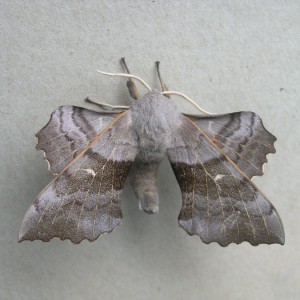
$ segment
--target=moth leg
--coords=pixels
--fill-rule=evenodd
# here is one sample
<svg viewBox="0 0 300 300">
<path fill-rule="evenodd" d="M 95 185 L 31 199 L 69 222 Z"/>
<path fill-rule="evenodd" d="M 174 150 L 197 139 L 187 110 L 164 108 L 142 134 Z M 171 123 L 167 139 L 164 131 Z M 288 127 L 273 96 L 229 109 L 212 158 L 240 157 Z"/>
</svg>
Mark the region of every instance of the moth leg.
<svg viewBox="0 0 300 300">
<path fill-rule="evenodd" d="M 129 175 L 131 183 L 136 194 L 138 198 L 139 204 L 139 209 L 144 211 L 150 214 L 157 213 L 159 210 L 159 200 L 157 184 L 157 171 L 159 166 L 159 162 L 144 162 L 138 159 L 136 159 L 133 165 Z"/>
<path fill-rule="evenodd" d="M 163 81 L 161 76 L 159 67 L 160 63 L 161 62 L 157 61 L 155 63 L 157 72 L 161 87 L 162 91 L 162 92 L 167 91 L 168 91 L 168 87 L 166 85 Z M 165 96 L 169 98 L 170 98 L 170 97 L 167 93 Z"/>
<path fill-rule="evenodd" d="M 110 111 L 115 110 L 123 111 L 129 109 L 130 107 L 131 106 L 114 105 L 109 104 L 105 103 L 102 103 L 91 99 L 87 97 L 85 100 L 85 101 L 96 105 L 100 107 L 101 109 Z"/>
<path fill-rule="evenodd" d="M 139 94 L 137 88 L 134 82 L 130 77 L 129 79 L 126 84 L 127 84 L 127 87 L 129 91 L 130 96 L 136 100 L 137 98 L 138 100 Z M 130 74 L 130 72 L 125 61 L 125 60 L 124 56 L 122 59 L 121 57 L 121 61 L 124 66 L 127 73 Z"/>
</svg>

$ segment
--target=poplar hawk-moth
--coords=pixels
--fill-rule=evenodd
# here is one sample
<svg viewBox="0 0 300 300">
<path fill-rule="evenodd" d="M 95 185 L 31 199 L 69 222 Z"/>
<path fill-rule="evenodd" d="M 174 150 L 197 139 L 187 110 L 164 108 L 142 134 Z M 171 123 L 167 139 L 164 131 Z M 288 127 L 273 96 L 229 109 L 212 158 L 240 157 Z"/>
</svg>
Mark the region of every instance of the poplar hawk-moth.
<svg viewBox="0 0 300 300">
<path fill-rule="evenodd" d="M 284 232 L 282 223 L 276 209 L 251 180 L 254 175 L 263 175 L 262 166 L 266 161 L 266 154 L 275 152 L 274 143 L 276 138 L 265 129 L 260 118 L 253 112 L 238 112 L 220 115 L 194 115 L 182 114 L 168 96 L 174 92 L 168 91 L 162 80 L 157 66 L 162 92 L 152 89 L 138 77 L 131 75 L 123 59 L 129 79 L 127 85 L 131 96 L 137 100 L 129 107 L 121 106 L 115 107 L 99 103 L 101 110 L 97 111 L 74 106 L 61 106 L 52 113 L 50 121 L 36 135 L 38 139 L 37 150 L 43 150 L 51 172 L 56 176 L 41 192 L 26 213 L 20 231 L 19 241 L 28 240 L 37 240 L 48 241 L 54 237 L 69 239 L 74 243 L 79 243 L 84 239 L 94 242 L 101 234 L 110 232 L 121 223 L 122 216 L 120 196 L 128 176 L 138 198 L 140 209 L 152 214 L 158 211 L 159 199 L 157 185 L 157 170 L 164 156 L 168 157 L 182 193 L 182 206 L 178 219 L 180 225 L 189 235 L 198 235 L 204 243 L 217 242 L 222 246 L 247 241 L 253 245 L 278 243 L 284 245 Z M 134 78 L 143 82 L 151 91 L 140 97 L 133 81 Z"/>
</svg>

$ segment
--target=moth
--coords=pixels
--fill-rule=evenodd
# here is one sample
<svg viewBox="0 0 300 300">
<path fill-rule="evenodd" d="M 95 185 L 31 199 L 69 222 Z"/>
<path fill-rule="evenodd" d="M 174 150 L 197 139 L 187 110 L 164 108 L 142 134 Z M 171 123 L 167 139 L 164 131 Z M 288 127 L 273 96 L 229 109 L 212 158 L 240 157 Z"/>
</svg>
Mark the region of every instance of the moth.
<svg viewBox="0 0 300 300">
<path fill-rule="evenodd" d="M 93 242 L 102 234 L 110 232 L 121 223 L 122 215 L 120 198 L 125 182 L 128 176 L 138 199 L 140 209 L 150 214 L 158 212 L 159 202 L 157 183 L 157 170 L 163 158 L 167 155 L 182 192 L 182 207 L 178 218 L 179 224 L 189 235 L 198 235 L 204 243 L 218 242 L 222 247 L 232 243 L 239 244 L 245 240 L 253 245 L 278 243 L 284 245 L 284 230 L 280 217 L 272 204 L 250 179 L 254 176 L 263 174 L 262 168 L 268 153 L 275 153 L 274 143 L 276 138 L 266 130 L 260 118 L 254 113 L 244 111 L 218 115 L 211 114 L 201 115 L 190 115 L 181 113 L 170 98 L 170 94 L 179 94 L 192 101 L 189 97 L 177 92 L 168 91 L 160 75 L 158 61 L 156 65 L 162 91 L 151 89 L 141 78 L 130 74 L 124 58 L 122 60 L 127 72 L 119 74 L 102 73 L 109 75 L 118 75 L 128 77 L 127 85 L 131 96 L 136 99 L 131 106 L 114 106 L 98 103 L 101 109 L 97 111 L 75 106 L 61 106 L 52 113 L 50 121 L 36 135 L 38 139 L 37 150 L 43 150 L 51 172 L 56 176 L 41 192 L 26 213 L 20 230 L 19 241 L 30 240 L 50 241 L 53 237 L 68 239 L 77 244 L 86 239 Z M 144 95 L 139 96 L 134 80 L 142 82 L 150 91 Z"/>
</svg>

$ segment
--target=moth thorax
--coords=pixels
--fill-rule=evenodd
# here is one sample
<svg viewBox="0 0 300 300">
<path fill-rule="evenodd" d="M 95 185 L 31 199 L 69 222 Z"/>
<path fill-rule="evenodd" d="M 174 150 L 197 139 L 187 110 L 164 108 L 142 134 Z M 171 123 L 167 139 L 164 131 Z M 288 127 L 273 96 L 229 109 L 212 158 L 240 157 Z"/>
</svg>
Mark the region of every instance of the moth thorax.
<svg viewBox="0 0 300 300">
<path fill-rule="evenodd" d="M 173 131 L 176 126 L 176 121 L 180 113 L 172 101 L 164 96 L 159 91 L 152 91 L 141 98 L 132 105 L 132 116 L 133 126 L 138 138 L 140 149 L 150 152 L 165 151 L 165 149 L 169 147 L 173 135 Z"/>
</svg>

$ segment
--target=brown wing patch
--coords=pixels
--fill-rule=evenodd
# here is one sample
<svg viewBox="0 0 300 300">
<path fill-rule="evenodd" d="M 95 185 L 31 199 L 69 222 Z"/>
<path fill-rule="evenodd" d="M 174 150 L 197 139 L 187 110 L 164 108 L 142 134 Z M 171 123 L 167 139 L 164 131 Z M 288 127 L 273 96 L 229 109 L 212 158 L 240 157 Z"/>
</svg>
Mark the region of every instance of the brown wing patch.
<svg viewBox="0 0 300 300">
<path fill-rule="evenodd" d="M 36 135 L 38 139 L 37 149 L 45 152 L 45 158 L 49 164 L 49 170 L 56 175 L 60 173 L 64 168 L 67 165 L 90 144 L 92 140 L 104 130 L 112 122 L 120 115 L 120 113 L 98 112 L 83 108 L 74 106 L 61 106 L 52 113 L 50 120 L 47 125 L 42 128 Z"/>
<path fill-rule="evenodd" d="M 263 173 L 262 165 L 267 162 L 266 155 L 269 153 L 275 153 L 274 143 L 277 139 L 264 128 L 262 121 L 254 112 L 238 112 L 224 115 L 204 117 L 194 116 L 187 116 L 191 121 L 209 137 L 212 143 L 213 143 L 221 150 L 250 178 L 256 175 L 262 175 Z"/>
</svg>

